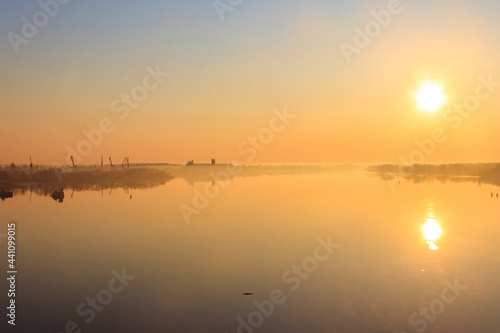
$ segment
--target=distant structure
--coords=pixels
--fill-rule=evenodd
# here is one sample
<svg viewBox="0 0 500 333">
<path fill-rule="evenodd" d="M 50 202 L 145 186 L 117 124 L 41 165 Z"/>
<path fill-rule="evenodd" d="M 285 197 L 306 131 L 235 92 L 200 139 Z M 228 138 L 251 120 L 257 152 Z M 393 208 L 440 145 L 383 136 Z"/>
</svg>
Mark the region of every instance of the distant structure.
<svg viewBox="0 0 500 333">
<path fill-rule="evenodd" d="M 112 161 L 111 156 L 109 158 L 110 166 L 113 167 L 113 165 Z"/>
<path fill-rule="evenodd" d="M 103 166 L 103 155 L 101 155 L 101 169 Z"/>
<path fill-rule="evenodd" d="M 216 164 L 216 159 L 214 158 L 212 158 L 210 162 L 211 163 L 194 163 L 194 160 L 188 160 L 186 164 L 186 166 L 220 166 L 225 164 Z M 229 165 L 231 165 L 230 163 Z"/>
<path fill-rule="evenodd" d="M 72 154 L 71 156 L 71 160 L 73 168 L 75 167 L 75 164 L 74 159 Z"/>
<path fill-rule="evenodd" d="M 31 154 L 29 155 L 30 161 L 30 169 L 34 168 L 33 167 L 32 159 Z"/>
<path fill-rule="evenodd" d="M 126 156 L 123 161 L 122 163 L 122 167 L 126 167 L 125 166 L 129 167 L 129 157 Z"/>
</svg>

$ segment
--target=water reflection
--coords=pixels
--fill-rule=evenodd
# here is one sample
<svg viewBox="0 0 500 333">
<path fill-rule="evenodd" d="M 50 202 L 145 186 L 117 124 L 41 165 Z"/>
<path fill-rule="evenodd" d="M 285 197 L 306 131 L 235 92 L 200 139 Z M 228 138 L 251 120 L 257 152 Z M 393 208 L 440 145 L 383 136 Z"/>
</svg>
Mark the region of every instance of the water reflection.
<svg viewBox="0 0 500 333">
<path fill-rule="evenodd" d="M 463 163 L 465 164 L 458 163 L 456 164 L 441 164 L 437 165 L 421 164 L 414 164 L 410 166 L 393 165 L 387 164 L 383 165 L 369 166 L 367 170 L 374 173 L 381 178 L 387 181 L 400 178 L 417 183 L 427 183 L 435 181 L 464 183 L 465 182 L 474 182 L 480 184 L 488 184 L 496 186 L 500 186 L 500 163 Z"/>
<path fill-rule="evenodd" d="M 291 176 L 236 177 L 188 227 L 179 212 L 179 204 L 193 201 L 193 188 L 181 178 L 159 187 L 133 190 L 133 201 L 120 189 L 104 190 L 104 200 L 98 192 L 75 192 L 75 200 L 71 200 L 72 189 L 64 188 L 64 204 L 56 204 L 51 197 L 36 198 L 28 205 L 29 195 L 11 199 L 0 207 L 4 221 L 17 220 L 23 247 L 23 287 L 17 297 L 26 320 L 19 322 L 19 332 L 60 332 L 69 320 L 75 320 L 84 332 L 156 332 L 160 326 L 165 332 L 237 332 L 238 319 L 256 313 L 255 300 L 264 307 L 272 290 L 283 290 L 287 298 L 256 332 L 416 332 L 415 326 L 431 315 L 426 332 L 497 332 L 500 325 L 498 310 L 500 304 L 498 279 L 500 275 L 499 206 L 475 184 L 441 184 L 437 182 L 424 186 L 406 185 L 394 195 L 382 181 L 359 174 L 342 172 L 317 175 Z M 112 302 L 87 325 L 84 317 L 76 314 L 75 308 L 107 286 L 111 269 L 122 269 L 136 277 L 123 293 L 115 295 Z M 310 274 L 301 267 L 312 255 L 316 238 L 329 236 L 332 241 L 345 243 L 306 280 L 297 274 Z M 433 315 L 446 281 L 454 281 L 455 277 L 468 289 L 438 317 Z M 292 275 L 301 281 L 300 288 L 293 292 L 282 279 L 282 274 L 296 266 L 302 270 Z M 435 241 L 425 238 L 422 227 L 438 224 L 443 230 Z M 431 251 L 425 241 L 436 243 L 439 251 Z M 196 184 L 198 190 L 208 184 Z M 53 185 L 50 194 L 59 188 Z"/>
<path fill-rule="evenodd" d="M 64 197 L 63 190 L 69 190 L 73 192 L 94 191 L 102 191 L 109 190 L 111 195 L 112 189 L 123 189 L 127 194 L 130 189 L 149 189 L 164 185 L 174 179 L 183 179 L 190 185 L 202 182 L 211 182 L 214 187 L 217 181 L 228 181 L 238 177 L 254 177 L 278 175 L 300 175 L 321 174 L 336 171 L 361 171 L 362 167 L 350 165 L 300 165 L 246 166 L 238 167 L 221 164 L 219 165 L 199 165 L 190 167 L 171 165 L 137 166 L 133 167 L 115 168 L 110 167 L 100 168 L 88 166 L 73 168 L 54 169 L 40 166 L 36 166 L 32 169 L 14 167 L 4 168 L 0 167 L 0 199 L 11 198 L 15 195 L 23 195 L 27 193 L 43 196 L 50 196 L 58 202 L 63 202 Z"/>
<path fill-rule="evenodd" d="M 430 250 L 437 250 L 440 248 L 434 243 L 441 235 L 442 229 L 437 221 L 436 222 L 434 211 L 431 207 L 428 212 L 428 216 L 426 222 L 422 227 L 422 231 Z"/>
<path fill-rule="evenodd" d="M 50 196 L 55 200 L 59 202 L 63 202 L 64 196 L 64 190 L 70 190 L 79 192 L 86 191 L 99 191 L 110 190 L 121 188 L 127 191 L 130 189 L 148 189 L 166 184 L 173 178 L 167 171 L 156 168 L 145 168 L 141 167 L 133 168 L 111 168 L 99 169 L 87 167 L 83 168 L 63 170 L 58 174 L 55 169 L 48 169 L 36 168 L 30 171 L 14 169 L 12 170 L 0 170 L 0 198 L 3 199 L 28 193 L 43 196 Z"/>
</svg>

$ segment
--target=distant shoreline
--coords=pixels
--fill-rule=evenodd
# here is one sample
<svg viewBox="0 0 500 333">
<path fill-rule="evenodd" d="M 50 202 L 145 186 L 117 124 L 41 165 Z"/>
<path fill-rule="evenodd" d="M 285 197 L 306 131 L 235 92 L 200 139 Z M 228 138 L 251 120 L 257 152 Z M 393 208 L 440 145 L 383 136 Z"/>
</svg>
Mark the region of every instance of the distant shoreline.
<svg viewBox="0 0 500 333">
<path fill-rule="evenodd" d="M 202 164 L 186 165 L 163 163 L 150 163 L 146 164 L 130 164 L 130 166 L 92 166 L 88 165 L 75 167 L 66 166 L 59 168 L 55 168 L 48 166 L 0 166 L 0 190 L 7 191 L 23 191 L 28 188 L 37 188 L 45 194 L 52 193 L 55 189 L 68 188 L 75 190 L 93 190 L 119 188 L 149 188 L 163 185 L 174 179 L 182 179 L 191 185 L 200 182 L 215 182 L 218 174 L 224 171 L 231 164 Z M 458 163 L 454 164 L 416 164 L 410 167 L 412 172 L 408 172 L 409 166 L 403 167 L 393 164 L 372 165 L 366 166 L 349 164 L 323 165 L 318 164 L 312 165 L 242 165 L 241 172 L 236 176 L 226 176 L 230 179 L 252 177 L 286 175 L 307 175 L 327 173 L 336 171 L 347 172 L 366 172 L 371 175 L 377 176 L 384 180 L 404 179 L 418 183 L 434 180 L 458 182 L 475 182 L 500 186 L 500 163 Z"/>
</svg>

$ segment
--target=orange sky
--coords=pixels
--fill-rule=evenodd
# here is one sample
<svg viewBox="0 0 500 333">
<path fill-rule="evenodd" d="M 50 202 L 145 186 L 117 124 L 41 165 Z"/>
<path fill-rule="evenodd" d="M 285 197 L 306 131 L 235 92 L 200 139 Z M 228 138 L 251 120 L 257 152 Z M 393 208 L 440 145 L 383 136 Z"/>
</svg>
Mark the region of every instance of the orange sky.
<svg viewBox="0 0 500 333">
<path fill-rule="evenodd" d="M 386 10 L 386 1 L 317 2 L 279 1 L 279 5 L 258 1 L 238 6 L 221 21 L 211 4 L 203 5 L 191 1 L 181 4 L 149 0 L 140 6 L 130 1 L 101 4 L 95 1 L 65 5 L 28 43 L 20 45 L 16 54 L 8 37 L 1 40 L 1 59 L 0 163 L 28 163 L 29 153 L 38 164 L 65 163 L 70 154 L 78 155 L 80 164 L 93 164 L 111 155 L 116 164 L 129 155 L 132 162 L 158 162 L 185 163 L 189 158 L 200 162 L 215 158 L 219 161 L 235 160 L 244 163 L 273 163 L 398 162 L 399 155 L 407 157 L 416 148 L 415 141 L 429 138 L 434 128 L 442 128 L 449 138 L 425 159 L 429 162 L 497 161 L 496 152 L 500 103 L 500 87 L 458 126 L 444 117 L 448 110 L 474 93 L 481 77 L 500 81 L 498 24 L 493 14 L 499 5 L 478 1 L 442 1 L 437 3 L 401 2 L 401 10 L 348 64 L 340 47 L 342 42 L 353 43 L 356 26 L 363 27 L 374 19 L 369 12 Z M 297 116 L 250 160 L 238 148 L 270 124 L 275 108 Z M 414 95 L 420 85 L 428 80 L 442 84 L 448 103 L 434 114 L 418 111 Z M 139 93 L 149 69 L 157 68 L 170 74 L 156 86 L 154 77 L 146 80 L 149 85 L 155 85 L 124 120 L 121 112 L 115 113 L 112 104 L 124 94 Z M 21 33 L 23 16 L 30 18 L 40 9 L 33 5 L 3 4 L 1 34 Z M 96 144 L 90 144 L 91 152 L 85 157 L 76 150 L 86 139 L 82 132 L 98 127 L 102 119 L 109 119 L 115 127 Z"/>
</svg>

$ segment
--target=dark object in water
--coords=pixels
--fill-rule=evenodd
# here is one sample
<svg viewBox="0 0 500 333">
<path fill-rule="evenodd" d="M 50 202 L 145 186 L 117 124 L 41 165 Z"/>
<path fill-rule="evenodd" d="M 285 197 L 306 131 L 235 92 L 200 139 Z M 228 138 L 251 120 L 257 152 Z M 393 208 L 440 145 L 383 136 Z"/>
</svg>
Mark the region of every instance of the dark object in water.
<svg viewBox="0 0 500 333">
<path fill-rule="evenodd" d="M 242 295 L 249 296 L 250 295 L 254 295 L 254 293 L 253 293 L 245 292 L 247 293 L 243 293 Z"/>
<path fill-rule="evenodd" d="M 63 201 L 64 197 L 64 193 L 62 188 L 61 187 L 58 191 L 54 191 L 51 196 L 53 199 L 57 201 L 58 200 L 61 204 Z"/>
<path fill-rule="evenodd" d="M 13 196 L 13 192 L 6 191 L 2 190 L 0 193 L 0 197 L 3 201 L 4 200 L 7 198 L 12 198 Z"/>
</svg>

